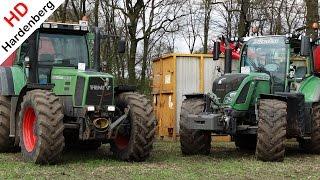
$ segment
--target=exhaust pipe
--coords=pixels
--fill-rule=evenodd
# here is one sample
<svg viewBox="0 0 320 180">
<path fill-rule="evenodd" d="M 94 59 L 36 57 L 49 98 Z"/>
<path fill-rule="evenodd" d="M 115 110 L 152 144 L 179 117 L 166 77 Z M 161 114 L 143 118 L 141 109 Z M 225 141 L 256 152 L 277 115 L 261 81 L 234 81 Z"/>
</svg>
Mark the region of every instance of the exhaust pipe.
<svg viewBox="0 0 320 180">
<path fill-rule="evenodd" d="M 107 130 L 111 123 L 109 122 L 111 121 L 105 118 L 98 118 L 93 120 L 93 124 L 97 130 L 101 132 L 105 132 Z"/>
</svg>

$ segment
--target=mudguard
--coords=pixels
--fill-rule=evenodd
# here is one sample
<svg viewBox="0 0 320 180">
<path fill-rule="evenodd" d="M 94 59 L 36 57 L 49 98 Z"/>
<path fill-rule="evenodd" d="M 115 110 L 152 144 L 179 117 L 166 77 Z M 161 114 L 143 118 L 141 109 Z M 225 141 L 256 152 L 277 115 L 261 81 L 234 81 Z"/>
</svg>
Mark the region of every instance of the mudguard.
<svg viewBox="0 0 320 180">
<path fill-rule="evenodd" d="M 305 101 L 311 103 L 315 102 L 319 102 L 320 100 L 320 78 L 315 76 L 310 76 L 312 77 L 309 77 L 303 81 L 298 91 L 299 92 L 305 95 Z"/>
<path fill-rule="evenodd" d="M 0 94 L 3 95 L 7 96 L 8 95 L 13 95 L 15 94 L 14 89 L 13 75 L 11 69 L 12 68 L 4 67 L 0 67 Z"/>
<path fill-rule="evenodd" d="M 19 95 L 20 92 L 23 87 L 26 83 L 26 79 L 24 73 L 22 69 L 18 67 L 5 67 L 1 66 L 0 69 L 0 95 L 9 96 L 15 95 Z"/>
</svg>

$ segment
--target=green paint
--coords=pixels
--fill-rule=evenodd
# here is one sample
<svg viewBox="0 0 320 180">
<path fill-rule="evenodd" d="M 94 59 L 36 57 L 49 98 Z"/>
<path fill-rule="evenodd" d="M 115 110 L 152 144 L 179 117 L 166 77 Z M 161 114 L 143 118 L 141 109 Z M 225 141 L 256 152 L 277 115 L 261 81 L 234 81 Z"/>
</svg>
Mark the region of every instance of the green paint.
<svg viewBox="0 0 320 180">
<path fill-rule="evenodd" d="M 249 106 L 254 106 L 257 100 L 258 97 L 259 99 L 260 94 L 269 94 L 270 92 L 270 86 L 269 82 L 270 76 L 264 73 L 250 73 L 249 76 L 244 79 L 240 85 L 238 89 L 236 94 L 232 100 L 231 105 L 232 108 L 236 110 L 243 111 L 247 110 L 251 107 Z M 239 97 L 240 97 L 241 91 L 245 86 L 245 85 L 249 83 L 249 89 L 246 95 L 246 99 L 244 103 L 238 104 L 236 102 Z"/>
<path fill-rule="evenodd" d="M 22 88 L 25 86 L 26 82 L 26 77 L 23 69 L 19 66 L 18 66 L 14 65 L 16 66 L 11 67 L 11 69 L 13 76 L 14 89 L 15 95 L 19 95 Z"/>
<path fill-rule="evenodd" d="M 298 91 L 305 95 L 305 101 L 308 102 L 315 102 L 319 101 L 320 93 L 320 78 L 313 76 L 311 76 L 307 78 L 301 83 L 301 85 Z"/>
</svg>

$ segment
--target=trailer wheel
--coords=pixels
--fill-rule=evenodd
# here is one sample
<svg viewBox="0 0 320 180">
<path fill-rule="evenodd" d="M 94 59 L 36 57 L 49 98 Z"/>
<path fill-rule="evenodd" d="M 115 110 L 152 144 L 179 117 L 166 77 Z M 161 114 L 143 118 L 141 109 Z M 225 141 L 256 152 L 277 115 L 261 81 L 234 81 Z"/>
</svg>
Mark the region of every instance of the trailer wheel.
<svg viewBox="0 0 320 180">
<path fill-rule="evenodd" d="M 211 132 L 209 131 L 197 130 L 192 130 L 187 128 L 187 120 L 186 118 L 188 114 L 198 114 L 202 112 L 203 112 L 205 104 L 204 100 L 200 98 L 190 98 L 192 99 L 187 99 L 183 101 L 181 109 L 180 120 L 180 138 L 181 150 L 184 155 L 189 155 L 202 154 L 206 155 L 210 153 L 211 145 Z"/>
<path fill-rule="evenodd" d="M 10 126 L 10 117 L 11 105 L 10 98 L 4 96 L 0 96 L 0 152 L 9 152 L 14 150 L 14 140 L 9 138 Z"/>
<path fill-rule="evenodd" d="M 111 150 L 119 159 L 127 161 L 144 161 L 148 158 L 153 147 L 154 138 L 156 129 L 156 120 L 153 112 L 153 108 L 149 100 L 143 95 L 137 93 L 131 92 L 120 93 L 116 98 L 116 108 L 120 111 L 119 115 L 123 114 L 125 109 L 129 107 L 130 109 L 127 119 L 120 125 L 120 129 L 117 136 L 111 143 Z"/>
<path fill-rule="evenodd" d="M 234 136 L 234 139 L 236 147 L 240 150 L 249 151 L 255 150 L 257 141 L 257 137 L 256 135 L 246 134 L 242 134 Z"/>
<path fill-rule="evenodd" d="M 24 158 L 27 161 L 33 162 L 38 164 L 53 163 L 58 160 L 65 145 L 63 133 L 64 128 L 63 119 L 62 106 L 58 99 L 52 92 L 44 90 L 33 90 L 28 92 L 24 97 L 21 106 L 21 110 L 19 114 L 19 123 L 20 141 L 21 151 Z"/>
<path fill-rule="evenodd" d="M 256 155 L 257 159 L 264 161 L 283 161 L 284 159 L 285 151 L 286 131 L 287 119 L 286 121 L 287 115 L 287 105 L 285 102 L 273 99 L 261 99 L 259 106 L 259 120 L 258 125 L 257 140 Z"/>
<path fill-rule="evenodd" d="M 311 139 L 309 140 L 300 140 L 299 143 L 300 147 L 305 151 L 309 153 L 313 153 L 318 154 L 320 153 L 320 104 L 315 104 L 312 109 L 312 128 Z"/>
</svg>

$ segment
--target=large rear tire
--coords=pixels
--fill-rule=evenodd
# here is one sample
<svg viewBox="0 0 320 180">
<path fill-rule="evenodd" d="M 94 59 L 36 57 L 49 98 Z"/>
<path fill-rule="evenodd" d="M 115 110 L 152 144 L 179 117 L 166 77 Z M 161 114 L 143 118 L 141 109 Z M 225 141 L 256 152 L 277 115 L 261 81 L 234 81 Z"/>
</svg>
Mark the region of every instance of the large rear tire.
<svg viewBox="0 0 320 180">
<path fill-rule="evenodd" d="M 300 143 L 300 146 L 305 152 L 319 154 L 320 152 L 320 105 L 315 103 L 312 109 L 312 117 L 311 115 L 312 121 L 312 128 L 311 139 L 309 140 L 302 140 L 298 143 Z"/>
<path fill-rule="evenodd" d="M 186 119 L 188 114 L 198 114 L 202 112 L 203 112 L 205 106 L 205 102 L 203 99 L 199 98 L 191 98 L 183 101 L 181 109 L 180 120 L 180 132 L 179 130 L 180 137 L 180 141 L 182 154 L 187 155 L 203 154 L 206 155 L 210 153 L 211 145 L 211 132 L 209 131 L 197 130 L 192 130 L 187 128 L 187 119 Z"/>
<path fill-rule="evenodd" d="M 12 139 L 9 137 L 10 129 L 10 119 L 11 103 L 10 98 L 4 96 L 0 96 L 0 152 L 10 152 L 14 150 L 14 139 Z"/>
<path fill-rule="evenodd" d="M 284 161 L 285 149 L 286 134 L 287 116 L 287 105 L 285 102 L 273 99 L 261 99 L 259 106 L 259 120 L 258 125 L 257 140 L 256 155 L 257 159 L 264 161 Z"/>
<path fill-rule="evenodd" d="M 119 159 L 127 161 L 144 161 L 148 158 L 153 147 L 154 138 L 156 129 L 156 120 L 153 112 L 153 108 L 149 100 L 143 95 L 137 93 L 129 92 L 119 94 L 116 98 L 116 107 L 121 111 L 120 115 L 124 113 L 125 109 L 129 107 L 130 109 L 127 119 L 123 122 L 121 130 L 116 137 L 111 143 L 111 150 Z"/>
<path fill-rule="evenodd" d="M 23 156 L 26 161 L 33 162 L 39 164 L 54 163 L 58 161 L 65 144 L 64 139 L 63 132 L 64 128 L 63 119 L 62 106 L 58 99 L 52 92 L 44 90 L 33 90 L 28 92 L 24 97 L 21 106 L 21 110 L 19 115 L 20 119 L 19 120 L 20 142 L 21 150 Z"/>
</svg>

